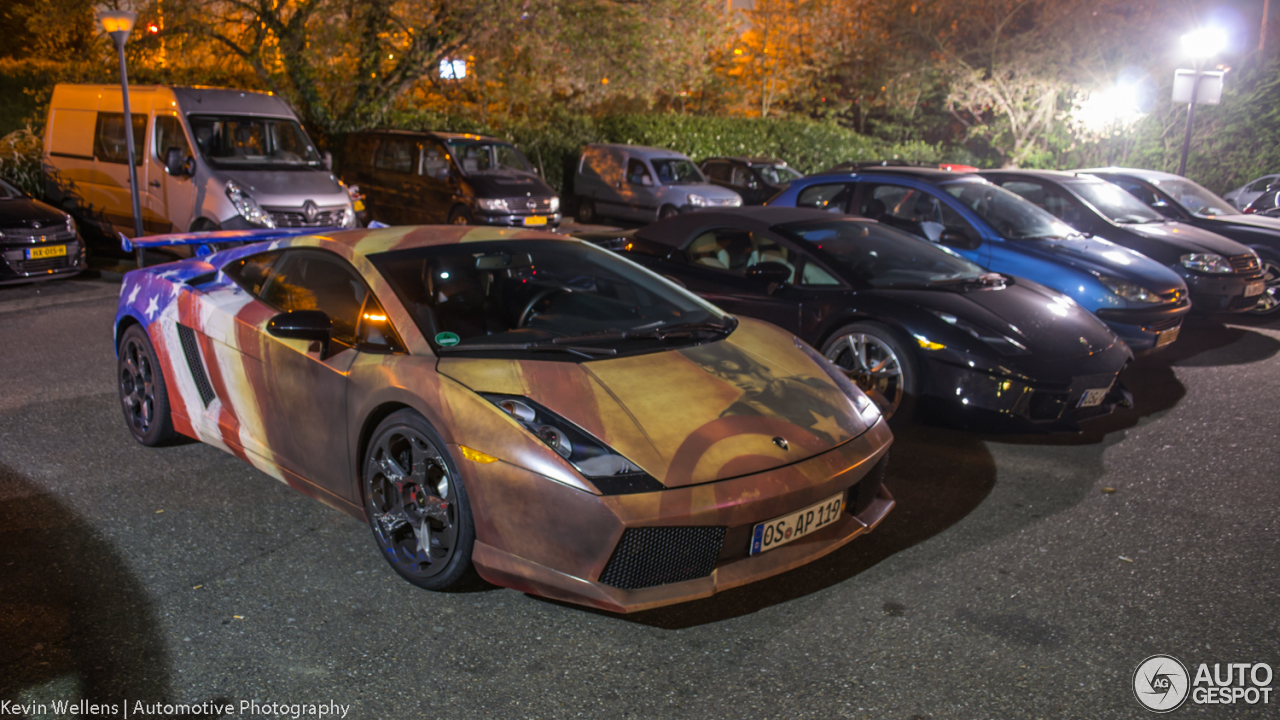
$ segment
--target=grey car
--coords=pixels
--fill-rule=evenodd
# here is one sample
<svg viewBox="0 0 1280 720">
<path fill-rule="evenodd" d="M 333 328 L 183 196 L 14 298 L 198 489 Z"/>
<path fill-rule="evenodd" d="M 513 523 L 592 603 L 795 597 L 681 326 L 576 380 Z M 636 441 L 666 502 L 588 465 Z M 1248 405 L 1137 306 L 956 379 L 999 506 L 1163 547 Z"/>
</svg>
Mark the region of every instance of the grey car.
<svg viewBox="0 0 1280 720">
<path fill-rule="evenodd" d="M 1266 191 L 1269 186 L 1280 183 L 1280 174 L 1269 174 L 1255 179 L 1244 185 L 1226 193 L 1221 197 L 1239 210 L 1243 210 Z"/>
<path fill-rule="evenodd" d="M 697 166 L 686 156 L 668 149 L 618 144 L 593 144 L 585 147 L 578 163 L 574 181 L 574 191 L 577 197 L 577 220 L 582 223 L 592 223 L 607 217 L 648 223 L 684 212 L 704 208 L 740 207 L 743 199 L 735 192 L 709 183 Z"/>
</svg>

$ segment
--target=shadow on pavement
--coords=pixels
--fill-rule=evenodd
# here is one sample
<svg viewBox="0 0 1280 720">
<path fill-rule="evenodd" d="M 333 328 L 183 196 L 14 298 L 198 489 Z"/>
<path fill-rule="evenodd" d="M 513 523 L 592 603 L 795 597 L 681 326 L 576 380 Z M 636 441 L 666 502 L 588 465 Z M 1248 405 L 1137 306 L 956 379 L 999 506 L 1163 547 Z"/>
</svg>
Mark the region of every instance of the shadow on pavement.
<svg viewBox="0 0 1280 720">
<path fill-rule="evenodd" d="M 0 587 L 5 588 L 0 601 L 0 699 L 23 703 L 80 700 L 107 704 L 138 700 L 157 702 L 169 697 L 168 660 L 147 595 L 121 558 L 80 518 L 21 474 L 0 463 Z"/>
<path fill-rule="evenodd" d="M 575 610 L 596 613 L 631 622 L 667 629 L 683 629 L 746 615 L 817 592 L 850 579 L 899 552 L 931 538 L 959 522 L 982 503 L 995 485 L 995 464 L 981 439 L 969 433 L 930 427 L 911 427 L 896 435 L 885 482 L 898 504 L 875 532 L 862 536 L 823 558 L 780 575 L 691 602 L 626 615 L 622 615 L 565 604 Z"/>
</svg>

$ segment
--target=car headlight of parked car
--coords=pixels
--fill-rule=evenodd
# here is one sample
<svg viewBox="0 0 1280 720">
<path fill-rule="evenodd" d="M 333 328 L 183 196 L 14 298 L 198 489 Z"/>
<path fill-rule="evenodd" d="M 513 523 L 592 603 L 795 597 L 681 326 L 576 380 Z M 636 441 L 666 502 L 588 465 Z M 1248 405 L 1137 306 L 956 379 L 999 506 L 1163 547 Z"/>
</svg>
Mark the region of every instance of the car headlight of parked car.
<svg viewBox="0 0 1280 720">
<path fill-rule="evenodd" d="M 727 201 L 727 205 L 731 207 L 740 207 L 742 204 L 742 200 L 740 196 L 735 197 L 731 198 Z"/>
<path fill-rule="evenodd" d="M 1002 355 L 1025 355 L 1031 352 L 1018 341 L 999 332 L 981 326 L 941 311 L 933 311 L 933 314 L 949 324 L 962 330 L 991 347 Z"/>
<path fill-rule="evenodd" d="M 1157 293 L 1139 285 L 1116 278 L 1105 276 L 1098 276 L 1101 282 L 1116 295 L 1126 300 L 1139 303 L 1158 303 L 1163 302 L 1163 298 Z"/>
<path fill-rule="evenodd" d="M 553 196 L 549 202 L 549 206 L 550 212 L 555 213 L 559 211 L 560 207 L 560 200 L 557 196 Z"/>
<path fill-rule="evenodd" d="M 687 195 L 687 202 L 690 206 L 697 207 L 704 207 L 708 205 L 707 199 L 703 196 L 691 193 Z"/>
<path fill-rule="evenodd" d="M 274 220 L 253 198 L 234 181 L 228 181 L 225 187 L 226 194 L 238 214 L 250 223 L 270 228 L 276 228 Z"/>
<path fill-rule="evenodd" d="M 491 394 L 481 394 L 485 399 L 493 403 L 571 464 L 587 479 L 634 475 L 646 475 L 645 471 L 580 428 L 537 403 L 523 396 Z"/>
<path fill-rule="evenodd" d="M 1227 259 L 1218 254 L 1210 253 L 1193 253 L 1182 255 L 1180 259 L 1182 266 L 1197 272 L 1215 274 L 1227 274 L 1235 271 Z"/>
<path fill-rule="evenodd" d="M 358 227 L 357 217 L 355 209 L 349 203 L 343 210 L 340 226 L 344 228 L 354 228 Z"/>
<path fill-rule="evenodd" d="M 72 216 L 68 214 L 65 219 L 66 221 L 66 228 L 69 233 L 76 233 L 76 225 Z"/>
<path fill-rule="evenodd" d="M 476 200 L 478 207 L 483 211 L 493 213 L 505 213 L 509 212 L 507 201 L 501 198 L 494 199 L 480 198 Z"/>
</svg>

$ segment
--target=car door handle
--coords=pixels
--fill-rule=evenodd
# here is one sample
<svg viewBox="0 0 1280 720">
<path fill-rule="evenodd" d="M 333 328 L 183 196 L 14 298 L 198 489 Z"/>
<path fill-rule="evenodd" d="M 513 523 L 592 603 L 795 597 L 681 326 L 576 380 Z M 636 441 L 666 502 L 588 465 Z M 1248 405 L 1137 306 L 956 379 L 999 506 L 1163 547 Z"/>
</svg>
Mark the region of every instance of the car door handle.
<svg viewBox="0 0 1280 720">
<path fill-rule="evenodd" d="M 156 188 L 160 188 L 162 186 L 161 185 L 160 181 L 156 180 L 151 180 L 148 184 L 152 187 Z"/>
</svg>

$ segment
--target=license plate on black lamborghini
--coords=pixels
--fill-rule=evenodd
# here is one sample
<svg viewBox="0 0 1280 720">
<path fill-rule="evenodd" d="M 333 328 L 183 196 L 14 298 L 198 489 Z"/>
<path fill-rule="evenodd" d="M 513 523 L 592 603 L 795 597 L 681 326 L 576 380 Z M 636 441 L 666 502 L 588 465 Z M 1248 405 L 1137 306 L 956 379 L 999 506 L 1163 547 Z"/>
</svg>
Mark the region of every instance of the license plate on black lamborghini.
<svg viewBox="0 0 1280 720">
<path fill-rule="evenodd" d="M 840 517 L 844 507 L 844 492 L 796 512 L 754 526 L 750 550 L 750 555 L 758 554 L 795 540 L 829 525 Z"/>
<path fill-rule="evenodd" d="M 1251 297 L 1261 295 L 1265 289 L 1265 281 L 1260 280 L 1247 284 L 1244 293 L 1244 297 Z"/>
<path fill-rule="evenodd" d="M 1092 389 L 1086 390 L 1083 394 L 1077 407 L 1083 408 L 1096 407 L 1102 403 L 1110 391 L 1109 386 L 1108 388 Z"/>
</svg>

